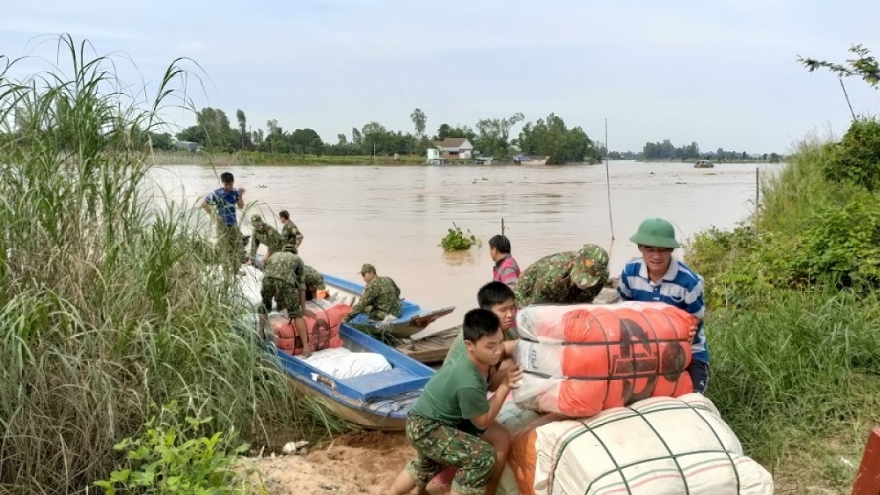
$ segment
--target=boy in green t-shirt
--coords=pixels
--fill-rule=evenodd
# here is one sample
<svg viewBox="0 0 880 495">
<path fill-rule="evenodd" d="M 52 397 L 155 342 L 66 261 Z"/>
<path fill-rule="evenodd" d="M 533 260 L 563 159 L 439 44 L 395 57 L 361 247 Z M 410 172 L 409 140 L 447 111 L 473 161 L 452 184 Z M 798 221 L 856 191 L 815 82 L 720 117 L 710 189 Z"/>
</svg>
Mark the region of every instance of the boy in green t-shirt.
<svg viewBox="0 0 880 495">
<path fill-rule="evenodd" d="M 404 495 L 418 486 L 422 494 L 428 482 L 447 466 L 458 467 L 452 486 L 452 493 L 462 495 L 494 494 L 505 464 L 510 441 L 509 433 L 494 420 L 510 390 L 518 386 L 523 373 L 518 366 L 510 369 L 492 397 L 488 400 L 490 370 L 499 363 L 503 353 L 503 337 L 498 317 L 492 312 L 484 309 L 473 309 L 464 316 L 463 335 L 466 352 L 458 358 L 446 363 L 428 382 L 421 394 L 409 411 L 406 429 L 407 438 L 418 453 L 418 458 L 407 466 L 398 476 L 389 491 L 390 495 Z"/>
</svg>

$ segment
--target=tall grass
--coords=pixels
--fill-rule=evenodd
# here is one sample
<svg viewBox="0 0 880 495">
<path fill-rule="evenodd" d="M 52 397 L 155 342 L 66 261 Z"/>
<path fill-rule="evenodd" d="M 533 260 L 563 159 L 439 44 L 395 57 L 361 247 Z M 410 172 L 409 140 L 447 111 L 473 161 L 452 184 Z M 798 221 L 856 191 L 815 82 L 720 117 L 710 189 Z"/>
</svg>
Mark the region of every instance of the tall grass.
<svg viewBox="0 0 880 495">
<path fill-rule="evenodd" d="M 829 150 L 820 139 L 811 138 L 800 143 L 779 175 L 765 182 L 756 226 L 754 217 L 732 232 L 711 231 L 699 234 L 686 255 L 691 266 L 705 277 L 710 310 L 706 319 L 712 371 L 708 393 L 741 440 L 747 452 L 773 471 L 777 478 L 777 493 L 849 493 L 869 427 L 880 424 L 880 298 L 869 284 L 840 284 L 843 279 L 870 281 L 871 277 L 855 277 L 873 267 L 877 230 L 857 206 L 875 201 L 868 191 L 851 184 L 830 181 L 823 173 Z"/>
<path fill-rule="evenodd" d="M 19 62 L 9 60 L 0 76 L 0 249 L 0 490 L 9 493 L 65 493 L 81 490 L 108 474 L 117 460 L 113 445 L 123 438 L 139 433 L 150 405 L 177 401 L 183 415 L 214 418 L 211 430 L 237 429 L 244 439 L 259 445 L 284 441 L 273 436 L 283 426 L 290 434 L 320 425 L 304 403 L 295 400 L 284 376 L 264 360 L 250 333 L 232 330 L 241 310 L 231 297 L 232 273 L 211 271 L 221 260 L 216 252 L 204 249 L 192 209 L 154 208 L 147 173 L 151 164 L 147 132 L 161 128 L 160 111 L 173 98 L 186 98 L 180 91 L 187 75 L 178 59 L 166 70 L 153 97 L 133 92 L 116 77 L 114 59 L 90 55 L 89 46 L 62 35 L 58 42 L 58 60 L 47 71 L 16 79 L 10 75 Z"/>
</svg>

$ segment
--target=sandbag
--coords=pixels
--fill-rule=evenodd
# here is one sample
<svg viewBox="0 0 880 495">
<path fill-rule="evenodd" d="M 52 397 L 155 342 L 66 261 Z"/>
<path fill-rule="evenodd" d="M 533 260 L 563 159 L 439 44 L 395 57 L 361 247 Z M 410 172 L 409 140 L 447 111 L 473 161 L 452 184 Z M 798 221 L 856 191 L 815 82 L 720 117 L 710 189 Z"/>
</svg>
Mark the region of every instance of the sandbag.
<svg viewBox="0 0 880 495">
<path fill-rule="evenodd" d="M 519 491 L 524 495 L 618 495 L 622 494 L 635 495 L 772 495 L 773 477 L 759 464 L 743 454 L 741 444 L 710 401 L 700 394 L 691 393 L 678 398 L 650 398 L 626 407 L 609 409 L 591 418 L 573 420 L 554 414 L 542 417 L 514 436 L 509 461 L 517 480 Z"/>
<path fill-rule="evenodd" d="M 342 347 L 316 351 L 305 360 L 308 364 L 325 373 L 338 379 L 343 379 L 381 372 L 392 369 L 391 365 L 383 355 L 376 353 L 354 352 Z"/>
<path fill-rule="evenodd" d="M 512 397 L 509 395 L 496 417 L 496 421 L 507 429 L 512 437 L 541 416 L 536 412 L 520 408 L 512 401 Z M 457 468 L 449 467 L 436 476 L 429 484 L 427 488 L 429 493 L 445 493 L 449 491 Z M 516 479 L 509 465 L 505 469 L 500 479 L 496 493 L 498 495 L 519 495 Z"/>
<path fill-rule="evenodd" d="M 514 359 L 524 370 L 522 385 L 513 392 L 515 402 L 522 407 L 548 413 L 560 413 L 570 417 L 592 416 L 605 409 L 623 406 L 645 398 L 666 396 L 675 397 L 694 391 L 690 377 L 685 371 L 691 360 L 689 333 L 699 320 L 684 311 L 667 304 L 652 302 L 628 302 L 614 305 L 547 305 L 529 306 L 518 313 L 518 327 L 521 338 L 514 351 Z"/>
<path fill-rule="evenodd" d="M 238 294 L 244 302 L 255 308 L 259 308 L 262 304 L 262 297 L 260 293 L 263 275 L 263 272 L 250 265 L 242 265 L 239 270 L 236 279 L 236 288 Z"/>
<path fill-rule="evenodd" d="M 304 309 L 312 312 L 315 316 L 304 316 L 307 332 L 309 336 L 309 348 L 313 352 L 325 349 L 342 347 L 343 342 L 339 336 L 339 327 L 346 315 L 351 311 L 351 307 L 343 304 L 327 305 L 317 303 L 313 301 L 307 301 Z M 278 349 L 291 355 L 297 355 L 302 353 L 302 342 L 289 318 L 280 314 L 274 314 L 269 316 L 269 326 L 275 337 L 275 343 Z"/>
</svg>

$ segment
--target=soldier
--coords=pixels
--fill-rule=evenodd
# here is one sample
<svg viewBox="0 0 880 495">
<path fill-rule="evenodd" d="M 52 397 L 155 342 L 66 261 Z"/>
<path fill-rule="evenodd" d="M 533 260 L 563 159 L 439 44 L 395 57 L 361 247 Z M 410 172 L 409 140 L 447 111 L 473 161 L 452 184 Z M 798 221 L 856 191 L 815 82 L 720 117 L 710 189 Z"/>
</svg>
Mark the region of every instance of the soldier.
<svg viewBox="0 0 880 495">
<path fill-rule="evenodd" d="M 283 224 L 282 233 L 286 244 L 293 244 L 298 248 L 305 237 L 299 230 L 294 222 L 290 220 L 289 212 L 285 209 L 279 213 L 279 218 L 282 224 Z"/>
<path fill-rule="evenodd" d="M 394 481 L 388 493 L 395 495 L 404 495 L 417 486 L 422 494 L 427 483 L 448 466 L 458 467 L 452 486 L 452 493 L 466 495 L 487 493 L 494 495 L 505 465 L 511 439 L 508 431 L 495 420 L 509 392 L 518 386 L 523 371 L 515 365 L 496 388 L 490 386 L 487 380 L 491 367 L 497 365 L 502 356 L 502 333 L 498 317 L 492 311 L 475 309 L 466 313 L 463 323 L 463 334 L 466 352 L 441 368 L 428 382 L 408 413 L 406 428 L 406 437 L 417 452 L 417 459 L 409 463 Z M 494 388 L 495 394 L 487 399 L 488 392 Z"/>
<path fill-rule="evenodd" d="M 377 276 L 376 269 L 372 264 L 366 263 L 362 267 L 360 272 L 366 284 L 362 295 L 349 314 L 345 318 L 345 322 L 349 321 L 358 314 L 363 313 L 371 320 L 381 321 L 390 315 L 398 318 L 402 313 L 402 306 L 400 300 L 400 290 L 394 281 L 390 278 Z"/>
<path fill-rule="evenodd" d="M 547 256 L 537 261 L 522 272 L 515 288 L 517 307 L 521 309 L 532 304 L 559 304 L 590 303 L 601 291 L 609 276 L 608 266 L 609 256 L 603 248 L 592 244 L 586 244 L 577 251 L 563 252 Z"/>
<path fill-rule="evenodd" d="M 311 300 L 315 298 L 322 299 L 326 297 L 327 293 L 326 286 L 324 282 L 323 277 L 316 269 L 308 265 L 305 265 L 304 270 L 304 277 L 306 288 L 306 300 Z"/>
<path fill-rule="evenodd" d="M 304 319 L 305 297 L 304 264 L 301 258 L 292 252 L 296 249 L 292 246 L 284 246 L 283 250 L 273 256 L 266 262 L 261 289 L 263 304 L 261 308 L 260 323 L 261 334 L 265 333 L 265 316 L 272 308 L 273 298 L 277 304 L 279 312 L 286 309 L 288 317 L 292 320 L 303 345 L 303 352 L 299 357 L 304 359 L 308 357 L 310 353 L 308 335 Z"/>
<path fill-rule="evenodd" d="M 251 260 L 255 259 L 256 253 L 261 243 L 267 245 L 267 253 L 262 261 L 262 265 L 265 266 L 269 258 L 273 253 L 281 251 L 285 244 L 282 236 L 272 227 L 263 222 L 261 215 L 255 213 L 251 218 L 251 222 L 254 230 L 252 238 L 252 244 L 249 256 Z M 296 255 L 296 250 L 292 252 Z"/>
<path fill-rule="evenodd" d="M 234 188 L 234 175 L 229 172 L 225 172 L 220 175 L 221 187 L 216 189 L 204 197 L 199 204 L 207 213 L 211 214 L 211 206 L 216 211 L 215 223 L 218 241 L 218 245 L 223 252 L 231 255 L 237 252 L 242 254 L 241 235 L 237 222 L 236 206 L 240 209 L 244 208 L 243 196 L 245 192 L 245 188 Z M 240 258 L 235 263 L 240 263 Z"/>
</svg>

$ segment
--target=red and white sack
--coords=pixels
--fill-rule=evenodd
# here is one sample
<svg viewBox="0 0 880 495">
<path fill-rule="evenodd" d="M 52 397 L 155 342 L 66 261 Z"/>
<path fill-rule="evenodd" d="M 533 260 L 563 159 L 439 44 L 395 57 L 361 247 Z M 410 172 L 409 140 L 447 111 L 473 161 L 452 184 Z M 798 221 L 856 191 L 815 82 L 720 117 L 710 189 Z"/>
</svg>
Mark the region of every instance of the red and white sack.
<svg viewBox="0 0 880 495">
<path fill-rule="evenodd" d="M 692 359 L 688 332 L 699 323 L 696 318 L 684 311 L 667 304 L 655 302 L 628 302 L 612 305 L 545 305 L 529 306 L 517 314 L 520 337 L 513 358 L 523 368 L 524 376 L 520 387 L 514 391 L 514 401 L 522 407 L 543 412 L 560 413 L 570 417 L 592 416 L 605 409 L 621 406 L 650 397 L 677 396 L 692 392 L 693 388 L 689 375 L 684 371 Z"/>
</svg>

